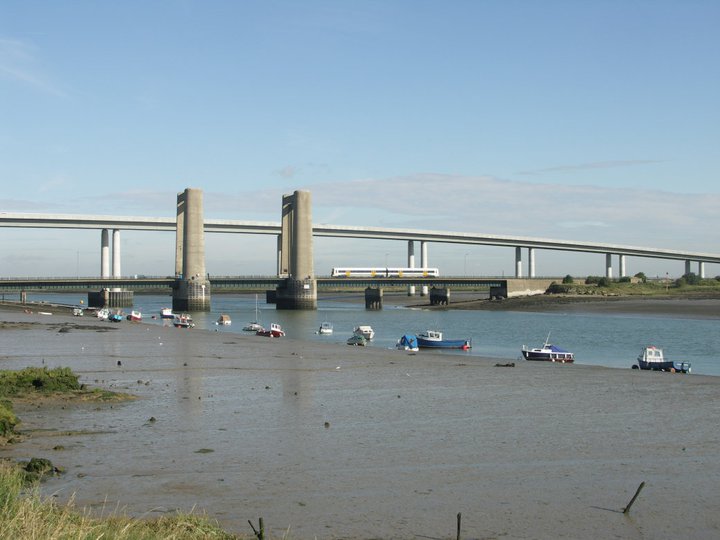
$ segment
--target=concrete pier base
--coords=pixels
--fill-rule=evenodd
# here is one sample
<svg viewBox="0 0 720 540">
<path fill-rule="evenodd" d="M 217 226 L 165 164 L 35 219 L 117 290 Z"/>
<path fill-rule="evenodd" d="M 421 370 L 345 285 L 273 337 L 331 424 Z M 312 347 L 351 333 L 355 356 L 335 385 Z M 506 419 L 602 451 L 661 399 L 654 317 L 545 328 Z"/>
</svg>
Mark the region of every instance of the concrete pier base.
<svg viewBox="0 0 720 540">
<path fill-rule="evenodd" d="M 313 310 L 317 309 L 317 287 L 315 279 L 295 280 L 297 279 L 287 278 L 283 285 L 278 286 L 276 290 L 276 309 L 301 310 Z"/>
<path fill-rule="evenodd" d="M 450 288 L 440 288 L 432 287 L 430 290 L 430 305 L 448 305 L 450 296 Z"/>
<path fill-rule="evenodd" d="M 174 311 L 210 311 L 211 305 L 210 282 L 205 279 L 194 279 L 190 280 L 178 279 L 175 284 L 173 294 L 172 307 Z"/>
<path fill-rule="evenodd" d="M 383 294 L 383 289 L 379 288 L 367 287 L 365 290 L 365 308 L 369 310 L 382 310 Z"/>
<path fill-rule="evenodd" d="M 179 257 L 182 256 L 182 271 L 179 275 L 173 287 L 173 298 L 172 302 L 173 310 L 180 311 L 211 311 L 211 290 L 205 267 L 203 200 L 202 191 L 198 189 L 188 188 L 183 192 L 177 195 L 176 272 L 178 271 Z"/>
<path fill-rule="evenodd" d="M 281 234 L 278 244 L 279 248 L 278 252 L 279 258 L 278 266 L 279 276 L 288 276 L 282 284 L 277 287 L 276 294 L 276 309 L 292 309 L 313 310 L 317 309 L 317 288 L 313 264 L 313 246 L 311 204 L 310 191 L 296 191 L 292 194 L 283 196 L 282 206 Z"/>
<path fill-rule="evenodd" d="M 100 308 L 109 308 L 132 307 L 134 299 L 134 292 L 132 291 L 119 289 L 119 290 L 104 289 L 96 292 L 88 292 L 88 300 L 87 304 L 89 307 Z"/>
</svg>

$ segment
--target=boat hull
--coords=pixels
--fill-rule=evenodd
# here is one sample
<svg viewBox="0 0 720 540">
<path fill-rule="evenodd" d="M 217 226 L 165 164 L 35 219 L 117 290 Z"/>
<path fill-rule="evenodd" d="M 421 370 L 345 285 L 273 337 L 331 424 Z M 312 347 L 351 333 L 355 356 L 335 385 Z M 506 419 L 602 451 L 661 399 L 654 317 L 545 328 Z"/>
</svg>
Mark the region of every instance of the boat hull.
<svg viewBox="0 0 720 540">
<path fill-rule="evenodd" d="M 666 372 L 691 373 L 691 366 L 689 362 L 676 362 L 672 361 L 654 362 L 638 361 L 637 367 L 642 370 L 661 371 Z"/>
<path fill-rule="evenodd" d="M 437 349 L 455 349 L 468 350 L 472 347 L 469 340 L 449 340 L 445 339 L 441 340 L 430 340 L 422 338 L 418 336 L 417 341 L 418 348 Z"/>
<path fill-rule="evenodd" d="M 525 360 L 532 361 L 544 361 L 560 363 L 574 363 L 574 357 L 570 356 L 568 357 L 566 353 L 564 358 L 558 358 L 556 354 L 547 352 L 526 350 L 522 350 L 522 354 Z"/>
</svg>

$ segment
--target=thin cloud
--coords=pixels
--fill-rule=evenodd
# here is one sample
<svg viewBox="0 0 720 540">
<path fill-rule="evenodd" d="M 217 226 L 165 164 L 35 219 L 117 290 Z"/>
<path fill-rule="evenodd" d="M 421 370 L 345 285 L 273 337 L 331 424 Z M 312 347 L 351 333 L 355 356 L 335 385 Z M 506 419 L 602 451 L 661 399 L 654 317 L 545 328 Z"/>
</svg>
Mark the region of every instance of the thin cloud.
<svg viewBox="0 0 720 540">
<path fill-rule="evenodd" d="M 607 161 L 595 162 L 573 165 L 563 165 L 540 169 L 522 171 L 517 174 L 523 175 L 539 175 L 558 172 L 571 172 L 585 170 L 602 169 L 624 167 L 661 163 L 665 160 L 615 160 L 613 161 Z"/>
<path fill-rule="evenodd" d="M 287 179 L 295 177 L 299 172 L 299 168 L 293 165 L 288 165 L 274 172 L 275 174 Z"/>
<path fill-rule="evenodd" d="M 694 249 L 705 252 L 720 252 L 720 217 L 717 212 L 720 202 L 720 194 L 683 194 L 644 190 L 509 181 L 488 176 L 476 177 L 434 174 L 421 174 L 394 178 L 357 180 L 352 182 L 316 184 L 308 187 L 313 193 L 313 219 L 317 222 L 331 223 L 327 216 L 338 216 L 338 209 L 343 209 L 344 224 L 473 232 L 488 234 L 527 236 L 663 247 L 669 249 Z"/>
<path fill-rule="evenodd" d="M 36 65 L 33 47 L 21 41 L 8 39 L 0 39 L 0 78 L 15 82 L 58 97 L 66 97 L 66 93 L 48 79 Z"/>
</svg>

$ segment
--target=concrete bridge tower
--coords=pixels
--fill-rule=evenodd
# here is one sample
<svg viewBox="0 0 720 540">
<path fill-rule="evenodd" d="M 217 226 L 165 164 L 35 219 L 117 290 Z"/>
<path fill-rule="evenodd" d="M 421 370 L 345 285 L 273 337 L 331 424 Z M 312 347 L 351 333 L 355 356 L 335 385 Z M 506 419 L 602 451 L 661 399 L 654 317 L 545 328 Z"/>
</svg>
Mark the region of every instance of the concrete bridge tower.
<svg viewBox="0 0 720 540">
<path fill-rule="evenodd" d="M 208 279 L 205 264 L 203 198 L 202 190 L 198 189 L 188 188 L 183 192 L 178 194 L 177 201 L 176 260 L 176 281 L 173 291 L 173 311 L 210 311 L 210 283 Z"/>
<path fill-rule="evenodd" d="M 313 310 L 317 308 L 317 291 L 316 280 L 314 275 L 312 222 L 311 209 L 311 195 L 309 191 L 296 191 L 292 194 L 283 196 L 282 205 L 281 235 L 279 241 L 279 275 L 285 277 L 285 283 L 279 286 L 276 291 L 276 305 L 278 309 L 296 309 Z"/>
</svg>

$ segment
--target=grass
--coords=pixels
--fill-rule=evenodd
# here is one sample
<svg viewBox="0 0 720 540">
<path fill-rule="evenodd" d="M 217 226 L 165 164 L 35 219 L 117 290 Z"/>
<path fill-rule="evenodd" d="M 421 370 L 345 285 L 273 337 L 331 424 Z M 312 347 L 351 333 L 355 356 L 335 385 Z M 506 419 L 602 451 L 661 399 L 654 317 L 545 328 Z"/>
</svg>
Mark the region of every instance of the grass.
<svg viewBox="0 0 720 540">
<path fill-rule="evenodd" d="M 198 540 L 203 539 L 230 540 L 248 538 L 234 535 L 225 531 L 214 521 L 203 515 L 182 513 L 151 520 L 131 518 L 115 512 L 105 517 L 92 517 L 85 511 L 76 509 L 72 501 L 65 505 L 60 505 L 50 498 L 43 499 L 36 485 L 29 487 L 25 485 L 23 472 L 17 467 L 6 462 L 0 462 L 0 540 L 20 539 L 33 540 L 95 539 L 122 540 Z"/>
</svg>

